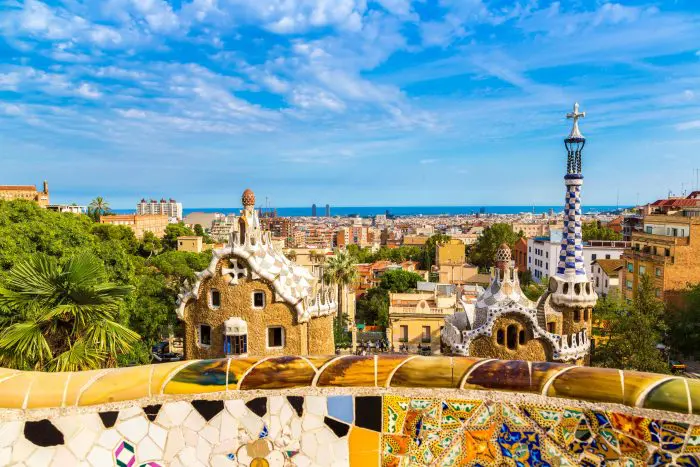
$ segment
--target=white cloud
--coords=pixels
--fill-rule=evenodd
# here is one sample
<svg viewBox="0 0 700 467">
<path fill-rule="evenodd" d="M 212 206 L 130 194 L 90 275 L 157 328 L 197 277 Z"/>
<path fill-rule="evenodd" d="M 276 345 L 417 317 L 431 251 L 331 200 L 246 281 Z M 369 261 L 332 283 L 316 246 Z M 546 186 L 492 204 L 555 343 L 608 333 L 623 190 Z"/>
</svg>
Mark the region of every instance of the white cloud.
<svg viewBox="0 0 700 467">
<path fill-rule="evenodd" d="M 122 109 L 117 109 L 116 111 L 122 116 L 126 118 L 135 119 L 142 119 L 146 117 L 146 112 L 142 111 L 143 110 L 131 109 L 124 110 Z"/>
<path fill-rule="evenodd" d="M 422 159 L 418 162 L 423 165 L 429 164 L 433 164 L 433 163 L 437 162 L 437 159 Z"/>
<path fill-rule="evenodd" d="M 690 121 L 682 123 L 676 125 L 676 129 L 679 131 L 683 131 L 700 129 L 700 120 L 692 120 L 694 121 Z"/>
<path fill-rule="evenodd" d="M 93 99 L 99 98 L 101 95 L 101 93 L 91 85 L 87 83 L 83 83 L 76 89 L 76 93 L 81 96 L 86 98 Z"/>
</svg>

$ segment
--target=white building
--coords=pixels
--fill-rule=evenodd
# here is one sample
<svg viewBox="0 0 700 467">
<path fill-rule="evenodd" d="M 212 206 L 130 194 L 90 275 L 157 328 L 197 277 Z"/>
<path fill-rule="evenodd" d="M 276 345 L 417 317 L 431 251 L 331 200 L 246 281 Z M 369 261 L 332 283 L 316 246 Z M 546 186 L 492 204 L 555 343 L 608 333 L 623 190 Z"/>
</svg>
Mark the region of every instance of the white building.
<svg viewBox="0 0 700 467">
<path fill-rule="evenodd" d="M 62 213 L 66 213 L 83 214 L 87 213 L 87 206 L 71 205 L 65 205 L 58 204 L 54 205 L 49 205 L 45 207 L 50 210 Z"/>
<path fill-rule="evenodd" d="M 536 237 L 528 239 L 528 269 L 531 273 L 534 281 L 538 282 L 545 277 L 551 277 L 556 274 L 561 248 L 561 242 L 563 234 L 562 230 L 552 228 L 549 237 Z M 584 263 L 586 271 L 589 277 L 593 277 L 592 262 L 600 259 L 620 259 L 625 249 L 630 247 L 630 242 L 593 240 L 584 243 L 583 248 Z"/>
<path fill-rule="evenodd" d="M 624 267 L 625 261 L 621 259 L 596 259 L 592 265 L 592 281 L 596 291 L 599 296 L 606 296 L 620 292 L 619 276 L 620 270 Z"/>
<path fill-rule="evenodd" d="M 182 203 L 178 203 L 173 198 L 166 201 L 163 197 L 160 201 L 152 200 L 147 201 L 143 198 L 137 205 L 137 215 L 144 215 L 153 214 L 162 215 L 166 215 L 170 218 L 181 220 L 183 219 L 183 212 Z"/>
</svg>

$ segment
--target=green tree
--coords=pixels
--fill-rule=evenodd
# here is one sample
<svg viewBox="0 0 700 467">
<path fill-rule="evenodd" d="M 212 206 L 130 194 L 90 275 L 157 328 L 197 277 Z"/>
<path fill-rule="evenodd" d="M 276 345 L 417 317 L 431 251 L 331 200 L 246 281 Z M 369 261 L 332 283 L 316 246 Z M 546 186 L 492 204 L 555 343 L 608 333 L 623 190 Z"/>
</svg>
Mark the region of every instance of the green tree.
<svg viewBox="0 0 700 467">
<path fill-rule="evenodd" d="M 511 249 L 515 245 L 516 241 L 523 236 L 522 232 L 513 232 L 512 225 L 503 223 L 497 223 L 485 229 L 482 234 L 472 246 L 470 249 L 469 261 L 483 271 L 489 270 L 494 265 L 496 252 L 501 244 L 506 243 Z"/>
<path fill-rule="evenodd" d="M 582 233 L 583 241 L 598 240 L 611 240 L 618 241 L 623 239 L 622 234 L 614 231 L 610 228 L 601 226 L 597 221 L 582 224 Z"/>
<path fill-rule="evenodd" d="M 102 197 L 98 196 L 92 200 L 88 206 L 88 214 L 94 221 L 99 221 L 100 216 L 103 216 L 111 214 L 111 210 L 108 202 Z"/>
<path fill-rule="evenodd" d="M 670 329 L 671 342 L 672 349 L 681 353 L 686 356 L 691 356 L 700 357 L 700 284 L 689 285 L 683 294 L 682 305 L 673 307 L 666 316 L 666 322 Z"/>
<path fill-rule="evenodd" d="M 177 238 L 181 236 L 190 236 L 194 235 L 193 230 L 185 225 L 184 223 L 180 222 L 181 223 L 168 224 L 166 227 L 165 234 L 162 240 L 162 245 L 165 251 L 172 250 L 177 250 Z"/>
<path fill-rule="evenodd" d="M 386 271 L 384 274 L 382 274 L 379 287 L 393 293 L 404 293 L 417 288 L 417 281 L 422 281 L 423 279 L 420 275 L 416 273 L 398 269 Z"/>
<path fill-rule="evenodd" d="M 423 247 L 421 262 L 421 269 L 429 271 L 435 262 L 437 245 L 448 242 L 451 238 L 450 236 L 442 234 L 434 234 L 427 240 Z"/>
<path fill-rule="evenodd" d="M 339 314 L 343 314 L 343 306 L 347 306 L 342 301 L 346 294 L 347 288 L 355 283 L 358 278 L 358 273 L 354 259 L 347 251 L 341 250 L 336 250 L 334 255 L 325 263 L 324 278 L 327 281 L 338 285 L 339 305 Z M 354 319 L 354 310 L 345 310 L 348 314 L 352 313 Z"/>
<path fill-rule="evenodd" d="M 140 336 L 118 322 L 119 306 L 131 289 L 108 282 L 104 268 L 98 259 L 88 253 L 81 253 L 62 263 L 44 254 L 36 255 L 14 266 L 8 275 L 5 286 L 0 289 L 0 302 L 5 313 L 3 330 L 0 334 L 0 364 L 11 368 L 53 371 L 77 371 L 116 365 L 117 355 L 131 351 L 132 346 L 139 340 Z"/>
<path fill-rule="evenodd" d="M 536 301 L 543 295 L 547 288 L 549 281 L 549 277 L 545 276 L 541 278 L 539 283 L 531 280 L 530 282 L 523 286 L 521 282 L 521 288 L 526 297 L 532 301 Z"/>
<path fill-rule="evenodd" d="M 155 254 L 158 254 L 162 249 L 162 241 L 152 232 L 146 231 L 143 236 L 138 246 L 138 250 L 141 255 L 149 258 Z"/>
<path fill-rule="evenodd" d="M 606 310 L 599 313 L 608 315 L 608 329 L 609 340 L 598 348 L 593 357 L 593 361 L 596 366 L 662 373 L 668 373 L 669 369 L 657 347 L 662 341 L 666 328 L 663 321 L 664 311 L 664 304 L 655 297 L 654 286 L 650 278 L 646 274 L 642 276 L 632 304 L 628 305 L 621 302 L 606 304 Z"/>
<path fill-rule="evenodd" d="M 386 327 L 388 326 L 389 292 L 385 289 L 378 287 L 368 289 L 368 291 L 357 301 L 357 315 L 356 320 L 361 323 Z"/>
</svg>

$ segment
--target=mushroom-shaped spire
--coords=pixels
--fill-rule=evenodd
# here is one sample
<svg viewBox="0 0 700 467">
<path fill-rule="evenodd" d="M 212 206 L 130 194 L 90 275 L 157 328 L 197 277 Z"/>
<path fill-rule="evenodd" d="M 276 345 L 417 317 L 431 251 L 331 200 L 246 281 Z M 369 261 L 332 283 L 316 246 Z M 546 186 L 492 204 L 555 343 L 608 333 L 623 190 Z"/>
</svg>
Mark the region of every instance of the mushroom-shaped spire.
<svg viewBox="0 0 700 467">
<path fill-rule="evenodd" d="M 242 204 L 244 208 L 253 207 L 255 206 L 255 197 L 254 192 L 250 189 L 248 188 L 243 192 L 242 197 Z"/>
<path fill-rule="evenodd" d="M 510 265 L 511 261 L 511 250 L 508 244 L 504 242 L 499 247 L 496 252 L 496 256 L 495 259 L 496 263 L 496 267 L 501 271 L 501 278 L 506 270 Z"/>
</svg>

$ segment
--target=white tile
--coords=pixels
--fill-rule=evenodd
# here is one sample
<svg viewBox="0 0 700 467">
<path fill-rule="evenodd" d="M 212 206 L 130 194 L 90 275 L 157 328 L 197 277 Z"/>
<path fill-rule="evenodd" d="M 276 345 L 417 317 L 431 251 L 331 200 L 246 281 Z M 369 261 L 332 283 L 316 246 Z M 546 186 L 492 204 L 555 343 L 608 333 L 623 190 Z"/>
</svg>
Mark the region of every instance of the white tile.
<svg viewBox="0 0 700 467">
<path fill-rule="evenodd" d="M 336 461 L 343 461 L 347 463 L 349 460 L 349 445 L 348 436 L 340 439 L 336 439 L 332 444 L 333 457 Z"/>
<path fill-rule="evenodd" d="M 78 417 L 72 416 L 61 416 L 51 420 L 52 424 L 64 435 L 64 439 L 66 442 L 73 438 L 79 431 L 83 429 L 81 422 Z"/>
<path fill-rule="evenodd" d="M 315 458 L 313 456 L 309 456 L 316 460 L 314 461 L 319 465 L 330 465 L 333 461 L 333 455 L 330 444 L 319 444 L 318 447 Z"/>
<path fill-rule="evenodd" d="M 155 424 L 151 423 L 149 429 L 148 435 L 161 449 L 165 447 L 166 442 L 168 433 L 165 429 Z"/>
<path fill-rule="evenodd" d="M 206 439 L 200 437 L 197 444 L 196 451 L 196 455 L 198 460 L 204 464 L 208 464 L 210 455 L 212 450 L 211 445 Z"/>
<path fill-rule="evenodd" d="M 315 459 L 318 449 L 317 440 L 314 434 L 309 432 L 304 432 L 301 437 L 301 451 L 311 459 Z"/>
<path fill-rule="evenodd" d="M 339 439 L 335 435 L 329 428 L 324 425 L 321 429 L 319 429 L 314 432 L 316 436 L 319 445 L 322 444 L 330 444 Z"/>
<path fill-rule="evenodd" d="M 157 419 L 158 423 L 167 428 L 174 426 L 181 426 L 184 421 L 187 417 L 194 409 L 189 402 L 181 401 L 176 402 L 168 402 L 162 406 Z M 161 420 L 161 414 L 164 415 Z"/>
<path fill-rule="evenodd" d="M 27 459 L 26 463 L 27 467 L 44 467 L 49 465 L 53 456 L 55 451 L 55 447 L 40 447 L 34 451 L 31 456 Z"/>
<path fill-rule="evenodd" d="M 140 463 L 152 460 L 160 460 L 163 456 L 163 449 L 157 446 L 154 441 L 147 437 L 146 437 L 137 445 L 136 452 Z"/>
<path fill-rule="evenodd" d="M 58 446 L 55 452 L 52 460 L 50 466 L 53 467 L 61 467 L 77 465 L 78 461 L 71 451 L 67 447 L 63 446 Z M 7 465 L 4 463 L 0 460 L 0 465 Z M 112 462 L 111 457 L 107 466 Z"/>
<path fill-rule="evenodd" d="M 143 415 L 143 409 L 137 406 L 134 406 L 119 410 L 118 420 L 123 421 L 127 420 L 136 416 Z"/>
<path fill-rule="evenodd" d="M 100 467 L 104 466 L 113 465 L 114 461 L 112 455 L 112 451 L 99 446 L 96 446 L 92 448 L 87 456 L 88 461 L 92 467 Z"/>
<path fill-rule="evenodd" d="M 185 445 L 191 447 L 196 447 L 199 435 L 196 431 L 192 430 L 185 426 L 182 430 L 184 438 Z"/>
<path fill-rule="evenodd" d="M 12 462 L 22 462 L 27 460 L 37 447 L 37 446 L 27 440 L 22 436 L 20 436 L 13 445 L 12 456 Z"/>
<path fill-rule="evenodd" d="M 98 436 L 97 433 L 87 429 L 83 429 L 71 438 L 66 444 L 79 460 L 85 459 L 90 449 L 96 441 Z"/>
<path fill-rule="evenodd" d="M 84 414 L 79 416 L 79 421 L 83 429 L 88 429 L 96 433 L 100 433 L 101 431 L 105 429 L 104 425 L 101 419 L 97 413 L 91 413 L 89 414 Z"/>
<path fill-rule="evenodd" d="M 270 439 L 274 441 L 280 437 L 282 433 L 281 423 L 277 415 L 270 416 L 270 421 L 268 425 L 268 435 Z"/>
<path fill-rule="evenodd" d="M 213 455 L 210 461 L 210 465 L 213 467 L 230 467 L 235 464 L 228 458 L 226 454 Z"/>
<path fill-rule="evenodd" d="M 286 397 L 278 396 L 273 396 L 268 398 L 269 402 L 269 413 L 274 414 L 279 414 L 283 406 L 287 404 Z"/>
<path fill-rule="evenodd" d="M 184 438 L 181 429 L 177 428 L 169 430 L 164 456 L 164 461 L 167 463 L 171 461 L 178 455 L 180 451 L 184 446 Z"/>
<path fill-rule="evenodd" d="M 285 403 L 282 407 L 279 415 L 281 423 L 284 426 L 288 425 L 296 414 L 289 404 Z"/>
<path fill-rule="evenodd" d="M 221 414 L 220 441 L 221 441 L 235 437 L 237 437 L 239 426 L 239 421 L 235 418 L 227 411 L 222 411 Z"/>
<path fill-rule="evenodd" d="M 300 439 L 300 438 L 302 431 L 302 424 L 300 419 L 296 418 L 292 420 L 291 427 L 291 433 L 292 439 Z"/>
<path fill-rule="evenodd" d="M 143 414 L 142 416 L 132 418 L 117 425 L 117 431 L 125 438 L 134 443 L 138 443 L 145 437 L 148 432 L 149 422 Z"/>
<path fill-rule="evenodd" d="M 225 407 L 235 418 L 239 419 L 248 413 L 248 409 L 243 400 L 236 399 L 234 400 L 229 400 L 225 401 Z"/>
<path fill-rule="evenodd" d="M 303 431 L 307 431 L 316 429 L 320 428 L 324 426 L 324 419 L 316 415 L 310 414 L 305 414 L 302 423 L 302 427 Z"/>
<path fill-rule="evenodd" d="M 256 415 L 248 410 L 248 414 L 239 419 L 241 423 L 248 433 L 253 439 L 257 439 L 258 435 L 262 430 L 264 425 L 262 420 Z"/>
<path fill-rule="evenodd" d="M 121 435 L 113 428 L 112 428 L 103 431 L 98 438 L 97 444 L 111 451 L 114 450 L 121 439 Z"/>
<path fill-rule="evenodd" d="M 5 422 L 0 424 L 0 447 L 11 446 L 15 441 L 18 437 L 23 428 L 24 423 L 17 421 L 13 421 L 9 422 Z"/>
<path fill-rule="evenodd" d="M 196 452 L 196 448 L 188 446 L 183 448 L 178 457 L 183 464 L 188 466 L 197 464 L 199 463 L 197 459 Z"/>
<path fill-rule="evenodd" d="M 294 466 L 299 467 L 310 467 L 314 464 L 309 457 L 303 454 L 304 453 L 299 453 L 292 458 L 293 464 Z"/>
<path fill-rule="evenodd" d="M 186 426 L 191 429 L 197 431 L 201 430 L 206 424 L 206 420 L 194 409 L 187 417 L 184 422 L 184 426 Z"/>
<path fill-rule="evenodd" d="M 8 446 L 9 447 L 0 448 L 0 465 L 9 465 L 11 460 L 12 454 L 12 448 Z"/>
<path fill-rule="evenodd" d="M 305 412 L 321 416 L 322 417 L 326 415 L 327 405 L 327 401 L 325 397 L 319 396 L 307 396 L 305 399 Z"/>
<path fill-rule="evenodd" d="M 199 435 L 205 439 L 211 444 L 217 444 L 219 440 L 219 432 L 214 426 L 206 425 L 203 429 L 199 431 Z"/>
</svg>

